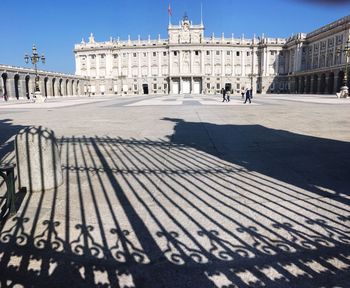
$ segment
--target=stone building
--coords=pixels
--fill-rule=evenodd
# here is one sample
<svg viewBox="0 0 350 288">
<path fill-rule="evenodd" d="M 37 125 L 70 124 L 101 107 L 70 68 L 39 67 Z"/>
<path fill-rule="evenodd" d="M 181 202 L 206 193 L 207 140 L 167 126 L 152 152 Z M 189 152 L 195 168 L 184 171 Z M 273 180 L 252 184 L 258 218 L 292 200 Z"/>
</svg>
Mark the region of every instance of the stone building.
<svg viewBox="0 0 350 288">
<path fill-rule="evenodd" d="M 280 75 L 287 75 L 290 92 L 296 93 L 333 94 L 340 90 L 344 79 L 345 67 L 347 60 L 343 51 L 347 41 L 349 40 L 350 20 L 350 16 L 347 16 L 307 34 L 300 33 L 287 39 L 282 51 L 285 70 Z M 350 79 L 348 76 L 348 82 Z"/>
<path fill-rule="evenodd" d="M 209 94 L 219 93 L 222 87 L 238 93 L 243 89 L 253 87 L 254 91 L 266 92 L 274 79 L 278 78 L 280 66 L 279 55 L 287 40 L 266 37 L 249 39 L 243 38 L 225 37 L 222 33 L 221 37 L 205 37 L 203 23 L 195 25 L 185 16 L 178 25 L 168 24 L 168 39 L 144 39 L 130 40 L 122 41 L 118 39 L 111 39 L 105 42 L 96 42 L 92 33 L 87 44 L 84 40 L 79 44 L 75 45 L 76 75 L 91 77 L 90 91 L 84 91 L 94 94 L 175 94 L 189 93 L 198 94 L 204 93 Z"/>
<path fill-rule="evenodd" d="M 0 65 L 0 99 L 5 95 L 10 99 L 29 99 L 34 92 L 35 80 L 36 75 L 34 69 L 5 65 Z M 66 96 L 83 95 L 84 87 L 88 86 L 89 80 L 85 77 L 61 73 L 38 70 L 39 83 L 40 91 L 44 97 Z"/>
<path fill-rule="evenodd" d="M 312 32 L 307 34 L 300 33 L 289 38 L 269 38 L 264 36 L 247 39 L 243 36 L 237 39 L 232 35 L 228 38 L 223 34 L 219 37 L 205 37 L 203 23 L 195 25 L 185 16 L 178 25 L 168 24 L 168 39 L 147 39 L 127 40 L 111 39 L 105 42 L 96 42 L 92 33 L 87 44 L 84 40 L 79 44 L 75 45 L 76 75 L 91 77 L 91 84 L 84 93 L 101 94 L 172 94 L 189 93 L 198 94 L 202 93 L 209 94 L 219 93 L 222 87 L 237 93 L 243 89 L 252 87 L 254 92 L 264 93 L 334 93 L 339 90 L 344 74 L 346 60 L 343 54 L 336 51 L 343 48 L 349 36 L 350 16 L 345 17 Z"/>
</svg>

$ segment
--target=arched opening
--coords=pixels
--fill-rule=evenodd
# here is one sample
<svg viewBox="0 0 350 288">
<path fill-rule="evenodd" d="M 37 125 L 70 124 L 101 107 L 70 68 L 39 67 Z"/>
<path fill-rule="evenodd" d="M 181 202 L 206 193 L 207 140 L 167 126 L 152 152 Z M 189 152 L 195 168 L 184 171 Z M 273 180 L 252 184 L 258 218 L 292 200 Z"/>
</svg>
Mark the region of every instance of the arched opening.
<svg viewBox="0 0 350 288">
<path fill-rule="evenodd" d="M 299 93 L 299 88 L 300 90 L 299 85 L 299 77 L 296 77 L 295 80 L 295 87 L 294 92 Z"/>
<path fill-rule="evenodd" d="M 341 87 L 343 86 L 344 77 L 344 73 L 343 71 L 339 71 L 338 76 L 337 87 L 336 92 L 339 92 Z"/>
<path fill-rule="evenodd" d="M 71 89 L 70 93 L 73 97 L 74 93 L 74 80 L 72 80 L 70 86 L 70 91 Z"/>
<path fill-rule="evenodd" d="M 76 89 L 76 95 L 80 95 L 79 84 L 80 84 L 79 80 L 77 80 Z"/>
<path fill-rule="evenodd" d="M 54 77 L 52 80 L 52 96 L 54 97 L 56 94 L 56 89 L 55 91 L 56 86 L 55 88 L 56 79 Z"/>
<path fill-rule="evenodd" d="M 3 73 L 1 76 L 3 85 L 3 90 L 1 95 L 0 96 L 5 98 L 3 99 L 6 100 L 8 99 L 7 79 L 8 77 L 7 74 L 7 73 Z"/>
<path fill-rule="evenodd" d="M 16 98 L 19 99 L 19 76 L 17 73 L 14 77 L 14 81 L 15 95 Z"/>
<path fill-rule="evenodd" d="M 48 81 L 48 77 L 45 77 L 44 80 L 44 94 L 46 98 L 48 95 L 48 90 L 47 92 L 48 88 L 47 90 Z"/>
<path fill-rule="evenodd" d="M 58 94 L 59 96 L 63 96 L 62 90 L 63 86 L 62 84 L 63 80 L 61 79 L 59 79 Z"/>
<path fill-rule="evenodd" d="M 329 74 L 328 85 L 328 92 L 329 94 L 333 94 L 334 92 L 334 74 L 333 72 Z"/>
<path fill-rule="evenodd" d="M 314 74 L 313 81 L 312 93 L 316 94 L 318 91 L 318 75 L 316 74 L 315 76 Z"/>
<path fill-rule="evenodd" d="M 26 98 L 29 99 L 30 99 L 30 89 L 29 85 L 30 77 L 29 75 L 26 75 L 25 80 L 25 84 Z"/>
<path fill-rule="evenodd" d="M 320 93 L 323 94 L 325 93 L 326 89 L 326 75 L 324 74 L 321 75 L 320 86 Z"/>
<path fill-rule="evenodd" d="M 301 78 L 300 89 L 300 93 L 304 93 L 305 85 L 305 79 L 303 75 Z"/>
<path fill-rule="evenodd" d="M 66 96 L 69 95 L 69 82 L 68 78 L 65 82 L 65 94 Z"/>
<path fill-rule="evenodd" d="M 305 88 L 306 91 L 304 92 L 309 93 L 311 92 L 311 75 L 308 75 L 306 78 L 306 90 Z"/>
</svg>

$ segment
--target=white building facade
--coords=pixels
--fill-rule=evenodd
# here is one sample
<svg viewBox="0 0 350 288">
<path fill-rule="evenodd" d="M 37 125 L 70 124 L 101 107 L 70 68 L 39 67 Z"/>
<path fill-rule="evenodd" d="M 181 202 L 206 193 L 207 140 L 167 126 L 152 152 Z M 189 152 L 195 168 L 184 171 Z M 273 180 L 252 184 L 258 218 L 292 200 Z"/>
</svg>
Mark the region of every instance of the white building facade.
<svg viewBox="0 0 350 288">
<path fill-rule="evenodd" d="M 344 74 L 346 58 L 336 53 L 337 49 L 343 48 L 349 36 L 349 16 L 321 28 L 309 34 L 298 34 L 287 39 L 281 38 L 255 37 L 249 40 L 243 37 L 237 38 L 232 35 L 227 38 L 223 34 L 219 37 L 204 37 L 204 24 L 195 25 L 185 16 L 178 25 L 168 24 L 168 39 L 141 39 L 121 41 L 117 39 L 111 39 L 105 42 L 96 42 L 92 33 L 88 42 L 83 41 L 75 46 L 76 75 L 90 78 L 90 84 L 84 88 L 84 94 L 114 94 L 118 95 L 131 94 L 217 94 L 223 88 L 234 93 L 239 93 L 246 88 L 252 88 L 254 93 L 273 93 L 277 92 L 290 93 L 334 93 L 338 88 Z"/>
<path fill-rule="evenodd" d="M 213 35 L 205 38 L 203 24 L 195 25 L 185 16 L 178 25 L 168 25 L 168 39 L 143 40 L 139 39 L 123 41 L 112 39 L 106 42 L 95 42 L 92 34 L 87 43 L 83 41 L 75 46 L 76 75 L 91 77 L 91 85 L 88 92 L 94 94 L 203 94 L 212 94 L 219 93 L 222 88 L 239 93 L 242 89 L 253 87 L 254 91 L 265 92 L 269 85 L 279 74 L 278 54 L 285 43 L 284 39 L 262 38 L 246 39 L 242 37 L 238 39 L 233 37 L 227 38 L 223 35 L 218 38 Z"/>
</svg>

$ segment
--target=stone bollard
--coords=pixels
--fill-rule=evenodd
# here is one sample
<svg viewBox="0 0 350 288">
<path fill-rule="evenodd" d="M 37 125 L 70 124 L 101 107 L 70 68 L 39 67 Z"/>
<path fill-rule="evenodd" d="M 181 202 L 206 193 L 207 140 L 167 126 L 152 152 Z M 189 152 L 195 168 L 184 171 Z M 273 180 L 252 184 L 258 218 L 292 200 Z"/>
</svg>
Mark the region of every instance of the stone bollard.
<svg viewBox="0 0 350 288">
<path fill-rule="evenodd" d="M 26 187 L 28 191 L 42 191 L 58 187 L 63 183 L 61 164 L 58 148 L 55 136 L 53 131 L 47 128 L 32 126 L 21 130 L 16 137 L 15 143 L 19 184 L 19 188 Z"/>
</svg>

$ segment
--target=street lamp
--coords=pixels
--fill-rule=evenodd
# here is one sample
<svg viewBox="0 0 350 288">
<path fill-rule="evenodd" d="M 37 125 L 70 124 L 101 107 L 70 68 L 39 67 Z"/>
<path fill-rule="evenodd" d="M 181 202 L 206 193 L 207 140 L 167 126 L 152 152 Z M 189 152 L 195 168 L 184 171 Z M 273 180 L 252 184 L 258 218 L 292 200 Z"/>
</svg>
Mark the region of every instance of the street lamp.
<svg viewBox="0 0 350 288">
<path fill-rule="evenodd" d="M 338 49 L 337 51 L 338 53 L 342 53 L 343 52 L 345 56 L 345 74 L 343 78 L 343 85 L 340 89 L 340 92 L 339 97 L 343 98 L 347 98 L 349 95 L 349 87 L 347 86 L 348 76 L 348 66 L 350 54 L 350 34 L 349 37 L 345 44 L 344 48 L 342 49 Z"/>
<path fill-rule="evenodd" d="M 26 54 L 24 58 L 26 64 L 27 63 L 28 64 L 30 59 L 30 62 L 34 65 L 35 73 L 35 87 L 34 94 L 36 98 L 41 98 L 41 96 L 39 84 L 39 78 L 37 68 L 37 63 L 41 61 L 44 65 L 46 59 L 44 55 L 42 55 L 40 56 L 37 51 L 35 44 L 33 44 L 32 49 L 32 55 L 30 55 Z"/>
</svg>

